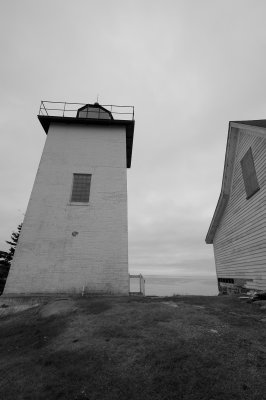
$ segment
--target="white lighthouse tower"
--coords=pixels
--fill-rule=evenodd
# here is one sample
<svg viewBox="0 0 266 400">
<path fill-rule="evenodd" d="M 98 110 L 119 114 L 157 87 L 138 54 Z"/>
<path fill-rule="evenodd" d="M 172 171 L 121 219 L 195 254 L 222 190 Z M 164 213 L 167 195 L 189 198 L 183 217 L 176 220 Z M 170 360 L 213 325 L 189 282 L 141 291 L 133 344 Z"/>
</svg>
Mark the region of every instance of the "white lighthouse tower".
<svg viewBox="0 0 266 400">
<path fill-rule="evenodd" d="M 18 244 L 3 295 L 20 295 L 73 293 L 100 293 L 129 294 L 128 259 L 127 194 L 127 170 L 131 165 L 131 159 L 134 129 L 134 108 L 121 108 L 114 106 L 102 106 L 97 103 L 93 104 L 56 103 L 42 102 L 38 118 L 47 135 L 46 141 L 25 217 Z"/>
</svg>

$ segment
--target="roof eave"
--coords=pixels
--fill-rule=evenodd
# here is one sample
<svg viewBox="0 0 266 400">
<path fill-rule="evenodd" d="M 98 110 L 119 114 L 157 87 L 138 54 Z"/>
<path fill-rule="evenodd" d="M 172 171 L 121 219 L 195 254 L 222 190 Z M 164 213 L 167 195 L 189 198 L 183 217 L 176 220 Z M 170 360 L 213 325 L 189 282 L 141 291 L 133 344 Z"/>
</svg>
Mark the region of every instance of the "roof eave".
<svg viewBox="0 0 266 400">
<path fill-rule="evenodd" d="M 224 167 L 221 192 L 217 203 L 213 217 L 210 224 L 208 232 L 204 241 L 208 244 L 212 244 L 215 234 L 228 202 L 230 190 L 230 184 L 232 176 L 233 162 L 234 155 L 236 147 L 237 136 L 231 134 L 231 130 L 234 129 L 234 133 L 236 133 L 236 129 L 231 126 L 231 122 L 229 122 L 226 150 L 225 156 Z"/>
<path fill-rule="evenodd" d="M 221 192 L 211 223 L 207 234 L 205 240 L 206 244 L 212 244 L 216 231 L 218 227 L 223 214 L 228 202 L 229 196 L 229 195 L 222 192 Z"/>
</svg>

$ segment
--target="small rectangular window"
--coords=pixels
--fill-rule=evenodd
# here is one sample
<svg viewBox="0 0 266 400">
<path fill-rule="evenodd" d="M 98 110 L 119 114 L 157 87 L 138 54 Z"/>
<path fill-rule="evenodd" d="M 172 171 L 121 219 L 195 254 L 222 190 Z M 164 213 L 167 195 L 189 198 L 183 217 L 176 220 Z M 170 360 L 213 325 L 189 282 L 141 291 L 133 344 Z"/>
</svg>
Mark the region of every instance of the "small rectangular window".
<svg viewBox="0 0 266 400">
<path fill-rule="evenodd" d="M 218 282 L 221 283 L 227 283 L 234 284 L 234 279 L 230 278 L 218 278 Z"/>
<path fill-rule="evenodd" d="M 254 162 L 253 156 L 251 148 L 249 148 L 249 149 L 244 156 L 241 161 L 242 174 L 244 182 L 247 198 L 248 199 L 260 189 L 257 178 Z"/>
<path fill-rule="evenodd" d="M 91 174 L 75 174 L 77 173 L 73 174 L 73 184 L 72 189 L 71 202 L 82 202 L 87 203 L 89 202 L 90 190 L 91 178 Z"/>
</svg>

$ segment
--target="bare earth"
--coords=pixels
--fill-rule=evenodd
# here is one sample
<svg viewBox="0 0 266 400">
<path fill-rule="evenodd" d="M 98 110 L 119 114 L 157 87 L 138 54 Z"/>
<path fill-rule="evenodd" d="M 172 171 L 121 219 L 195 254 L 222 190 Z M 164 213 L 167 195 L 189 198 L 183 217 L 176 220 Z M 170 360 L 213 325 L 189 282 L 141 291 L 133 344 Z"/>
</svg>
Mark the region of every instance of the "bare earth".
<svg viewBox="0 0 266 400">
<path fill-rule="evenodd" d="M 33 301 L 28 304 L 13 304 L 6 307 L 1 306 L 9 302 L 3 298 L 0 302 L 0 396 L 1 400 L 39 399 L 104 400 L 130 399 L 135 400 L 197 400 L 266 399 L 266 307 L 258 303 L 249 304 L 244 300 L 226 297 L 175 296 L 162 298 L 90 297 L 82 298 L 48 299 L 43 305 Z"/>
</svg>

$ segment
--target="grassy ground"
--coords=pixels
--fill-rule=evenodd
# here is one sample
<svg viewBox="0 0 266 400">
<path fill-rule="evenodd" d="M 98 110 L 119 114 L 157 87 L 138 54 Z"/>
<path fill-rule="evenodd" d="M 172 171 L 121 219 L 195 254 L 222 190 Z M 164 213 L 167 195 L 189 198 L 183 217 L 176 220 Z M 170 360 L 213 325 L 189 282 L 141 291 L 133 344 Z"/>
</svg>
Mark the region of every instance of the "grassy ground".
<svg viewBox="0 0 266 400">
<path fill-rule="evenodd" d="M 110 400 L 124 399 L 135 400 L 199 400 L 266 399 L 266 322 L 260 321 L 266 317 L 266 312 L 255 304 L 248 304 L 236 298 L 216 297 L 181 296 L 169 298 L 87 298 L 53 301 L 46 305 L 39 306 L 9 315 L 1 315 L 0 324 L 0 399 L 7 400 L 33 399 Z"/>
</svg>

